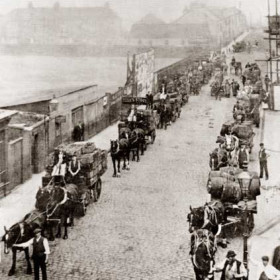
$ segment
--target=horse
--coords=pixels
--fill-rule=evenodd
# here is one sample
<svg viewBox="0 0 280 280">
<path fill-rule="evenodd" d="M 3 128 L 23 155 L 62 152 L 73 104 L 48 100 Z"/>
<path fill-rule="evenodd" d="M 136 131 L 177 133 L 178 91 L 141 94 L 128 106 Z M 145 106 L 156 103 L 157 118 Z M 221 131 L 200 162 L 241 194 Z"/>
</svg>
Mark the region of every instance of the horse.
<svg viewBox="0 0 280 280">
<path fill-rule="evenodd" d="M 209 203 L 207 203 L 203 206 L 196 208 L 192 208 L 190 205 L 190 211 L 191 211 L 187 216 L 187 220 L 189 223 L 189 231 L 191 234 L 194 230 L 201 229 L 207 229 L 211 231 L 214 235 L 219 235 L 221 231 L 221 224 L 223 224 L 225 211 L 222 203 L 218 201 L 213 201 Z"/>
<path fill-rule="evenodd" d="M 222 167 L 226 167 L 228 165 L 228 161 L 227 154 L 222 151 L 224 150 L 216 148 L 213 152 L 209 154 L 210 158 L 209 165 L 212 171 L 213 170 L 218 170 Z"/>
<path fill-rule="evenodd" d="M 232 165 L 236 164 L 237 158 L 237 153 L 239 146 L 239 138 L 232 134 L 228 135 L 229 134 L 225 134 L 225 136 L 218 136 L 217 139 L 216 143 L 220 143 L 222 147 L 226 150 L 227 154 L 227 158 L 230 164 L 231 163 Z"/>
<path fill-rule="evenodd" d="M 68 224 L 73 227 L 74 223 L 74 215 L 76 210 L 79 203 L 79 196 L 78 187 L 73 184 L 68 184 L 64 186 L 54 186 L 50 196 L 49 202 L 47 203 L 46 210 L 47 224 L 54 222 L 52 221 L 58 222 L 58 231 L 56 237 L 61 237 L 61 230 L 63 224 L 64 232 L 63 239 L 68 239 Z M 51 233 L 51 239 L 53 239 L 53 229 L 54 228 L 50 227 Z"/>
<path fill-rule="evenodd" d="M 137 125 L 139 126 L 132 131 L 132 135 L 136 135 L 135 136 L 137 140 L 137 142 L 135 139 L 135 145 L 139 148 L 137 149 L 141 150 L 141 155 L 144 155 L 144 151 L 147 149 L 146 145 L 145 132 L 141 125 Z"/>
<path fill-rule="evenodd" d="M 123 158 L 123 169 L 129 170 L 129 156 L 130 152 L 129 147 L 130 147 L 128 139 L 121 139 L 119 140 L 111 140 L 111 145 L 110 149 L 113 166 L 114 170 L 113 177 L 120 177 L 120 163 Z M 117 163 L 117 168 L 116 166 Z"/>
<path fill-rule="evenodd" d="M 190 245 L 191 249 L 190 251 L 191 259 L 194 269 L 196 280 L 203 280 L 210 279 L 214 280 L 214 274 L 213 267 L 215 263 L 214 257 L 217 250 L 216 242 L 215 237 L 211 232 L 205 229 L 200 229 L 193 232 L 191 236 L 191 240 Z"/>
<path fill-rule="evenodd" d="M 157 113 L 158 113 L 160 117 L 158 127 L 159 128 L 163 129 L 163 126 L 166 130 L 167 128 L 168 117 L 167 112 L 168 114 L 167 110 L 166 105 L 162 104 L 160 104 L 157 109 Z"/>
<path fill-rule="evenodd" d="M 4 253 L 8 255 L 12 247 L 12 265 L 8 273 L 9 277 L 15 274 L 16 266 L 16 261 L 17 251 L 24 251 L 27 264 L 26 274 L 32 274 L 32 269 L 30 261 L 29 248 L 25 248 L 13 247 L 13 245 L 23 243 L 28 241 L 32 238 L 34 238 L 34 231 L 36 228 L 40 228 L 44 229 L 45 225 L 45 215 L 37 210 L 35 210 L 28 214 L 27 214 L 21 222 L 15 224 L 8 230 L 4 226 L 5 233 L 1 240 L 4 242 Z"/>
</svg>

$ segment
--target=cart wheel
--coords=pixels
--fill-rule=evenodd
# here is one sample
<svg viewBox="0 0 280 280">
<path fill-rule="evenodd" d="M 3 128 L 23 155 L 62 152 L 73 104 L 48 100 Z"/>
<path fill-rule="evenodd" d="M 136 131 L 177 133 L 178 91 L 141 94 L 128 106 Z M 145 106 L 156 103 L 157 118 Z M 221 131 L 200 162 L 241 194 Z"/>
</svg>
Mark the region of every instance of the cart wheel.
<svg viewBox="0 0 280 280">
<path fill-rule="evenodd" d="M 93 191 L 93 201 L 96 202 L 99 200 L 101 193 L 102 186 L 102 182 L 100 178 L 99 178 L 97 182 L 96 182 L 92 191 Z"/>
</svg>

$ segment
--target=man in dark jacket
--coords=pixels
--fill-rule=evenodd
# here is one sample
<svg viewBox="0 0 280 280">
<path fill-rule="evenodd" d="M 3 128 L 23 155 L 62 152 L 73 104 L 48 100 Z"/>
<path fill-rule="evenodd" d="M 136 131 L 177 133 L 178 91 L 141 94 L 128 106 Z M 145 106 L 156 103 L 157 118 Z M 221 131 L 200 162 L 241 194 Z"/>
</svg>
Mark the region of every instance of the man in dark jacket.
<svg viewBox="0 0 280 280">
<path fill-rule="evenodd" d="M 42 274 L 42 278 L 43 280 L 47 280 L 46 263 L 47 265 L 48 260 L 48 256 L 50 252 L 48 241 L 47 239 L 41 236 L 41 229 L 37 227 L 34 231 L 34 233 L 35 237 L 24 243 L 12 245 L 15 247 L 18 247 L 25 248 L 29 246 L 33 245 L 33 253 L 32 257 L 34 264 L 34 278 L 35 280 L 39 280 L 40 278 L 39 273 L 40 275 L 40 269 L 41 267 Z"/>
<path fill-rule="evenodd" d="M 264 145 L 262 142 L 260 145 L 259 157 L 260 169 L 260 178 L 263 178 L 263 172 L 265 172 L 265 175 L 267 181 L 269 178 L 267 163 L 267 159 L 269 156 L 264 147 Z"/>
<path fill-rule="evenodd" d="M 246 276 L 247 278 L 247 272 L 244 266 L 240 261 L 236 260 L 236 254 L 235 252 L 230 250 L 227 254 L 226 258 L 220 265 L 215 268 L 215 272 L 222 272 L 221 278 L 219 279 L 224 280 L 232 280 L 237 279 L 241 280 L 245 279 Z"/>
</svg>

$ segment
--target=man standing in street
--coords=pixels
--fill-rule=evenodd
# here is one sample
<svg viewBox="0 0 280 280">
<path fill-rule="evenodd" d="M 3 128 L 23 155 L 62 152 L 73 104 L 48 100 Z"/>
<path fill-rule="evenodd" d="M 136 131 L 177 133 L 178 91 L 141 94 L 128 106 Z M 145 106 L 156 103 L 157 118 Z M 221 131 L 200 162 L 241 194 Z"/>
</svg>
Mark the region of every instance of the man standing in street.
<svg viewBox="0 0 280 280">
<path fill-rule="evenodd" d="M 216 272 L 222 272 L 221 278 L 219 279 L 224 280 L 232 280 L 237 279 L 241 280 L 245 279 L 246 276 L 247 278 L 247 272 L 244 266 L 240 261 L 236 260 L 236 254 L 235 252 L 230 250 L 227 254 L 226 259 L 218 266 L 213 270 Z"/>
<path fill-rule="evenodd" d="M 267 256 L 263 256 L 262 258 L 262 262 L 254 261 L 256 260 L 250 259 L 250 260 L 253 264 L 257 265 L 257 276 L 256 280 L 279 280 L 280 278 L 280 271 L 278 270 L 273 266 L 269 264 L 269 257 Z"/>
<path fill-rule="evenodd" d="M 33 253 L 32 257 L 34 264 L 34 278 L 35 280 L 39 280 L 40 278 L 40 269 L 41 267 L 42 274 L 42 278 L 43 280 L 47 280 L 46 263 L 47 265 L 48 260 L 48 256 L 50 252 L 48 241 L 47 239 L 41 236 L 41 229 L 37 227 L 34 231 L 35 237 L 24 243 L 13 245 L 14 247 L 18 247 L 25 248 L 29 246 L 33 245 Z"/>
<path fill-rule="evenodd" d="M 268 92 L 270 80 L 267 74 L 266 74 L 264 79 L 266 90 L 266 92 Z"/>
<path fill-rule="evenodd" d="M 264 145 L 262 142 L 260 145 L 259 157 L 260 169 L 260 178 L 263 178 L 263 172 L 265 172 L 265 175 L 267 181 L 269 178 L 267 163 L 267 159 L 269 156 L 266 151 L 264 147 Z"/>
</svg>

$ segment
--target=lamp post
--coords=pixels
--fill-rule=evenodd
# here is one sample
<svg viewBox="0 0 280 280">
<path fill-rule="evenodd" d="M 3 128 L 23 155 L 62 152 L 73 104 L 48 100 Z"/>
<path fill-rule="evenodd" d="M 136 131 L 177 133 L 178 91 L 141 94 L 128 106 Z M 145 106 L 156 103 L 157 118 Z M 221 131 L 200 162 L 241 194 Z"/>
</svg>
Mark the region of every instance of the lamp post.
<svg viewBox="0 0 280 280">
<path fill-rule="evenodd" d="M 238 177 L 238 181 L 240 186 L 244 202 L 245 202 L 245 208 L 243 211 L 243 261 L 244 265 L 248 272 L 248 238 L 250 234 L 249 229 L 248 223 L 249 217 L 249 212 L 247 203 L 250 186 L 251 186 L 252 178 L 246 169 L 241 173 L 240 173 Z M 248 275 L 247 278 L 245 279 L 248 279 Z"/>
</svg>

